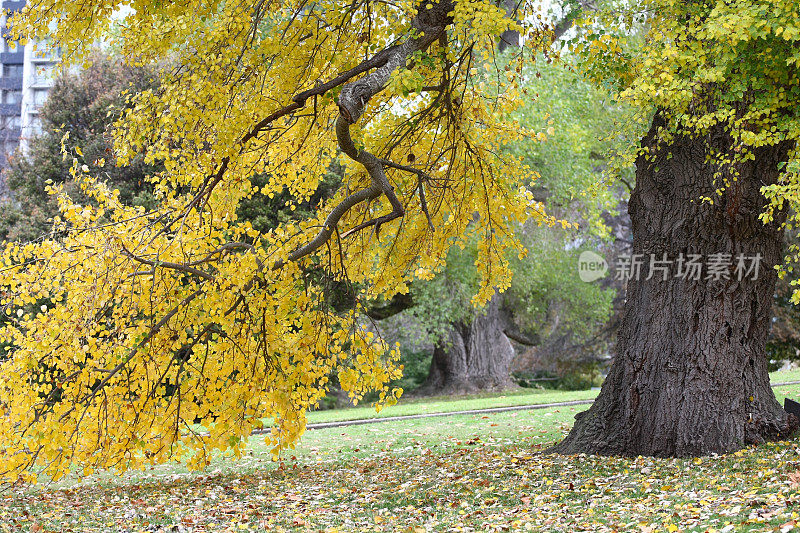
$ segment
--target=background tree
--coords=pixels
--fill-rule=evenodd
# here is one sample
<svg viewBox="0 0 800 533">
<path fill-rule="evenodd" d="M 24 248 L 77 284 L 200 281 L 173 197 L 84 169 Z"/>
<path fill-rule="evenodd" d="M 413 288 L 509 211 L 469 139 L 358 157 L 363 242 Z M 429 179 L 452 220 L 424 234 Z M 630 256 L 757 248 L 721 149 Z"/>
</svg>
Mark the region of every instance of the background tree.
<svg viewBox="0 0 800 533">
<path fill-rule="evenodd" d="M 42 133 L 32 139 L 26 157 L 12 157 L 4 175 L 11 197 L 0 214 L 0 239 L 28 241 L 40 238 L 51 229 L 50 219 L 58 214 L 58 202 L 45 191 L 48 184 L 62 184 L 71 195 L 77 195 L 80 190 L 71 175 L 72 157 L 65 157 L 61 145 L 71 152 L 77 147 L 83 160 L 94 163 L 104 161 L 100 175 L 111 187 L 120 191 L 120 199 L 128 204 L 152 207 L 154 201 L 145 176 L 155 170 L 155 166 L 144 164 L 142 156 L 135 158 L 126 165 L 117 167 L 113 148 L 110 127 L 125 109 L 127 95 L 137 93 L 154 86 L 157 82 L 156 70 L 130 66 L 116 58 L 93 52 L 87 67 L 74 72 L 65 71 L 56 81 L 40 114 Z"/>
<path fill-rule="evenodd" d="M 522 139 L 506 148 L 522 159 L 541 176 L 528 187 L 546 207 L 547 211 L 576 225 L 566 228 L 529 225 L 519 231 L 528 253 L 524 258 L 509 257 L 514 275 L 509 292 L 494 295 L 486 309 L 474 309 L 468 302 L 479 286 L 474 272 L 475 246 L 451 249 L 445 270 L 432 281 L 413 285 L 413 306 L 407 313 L 415 319 L 401 323 L 411 331 L 397 334 L 406 352 L 418 359 L 420 334 L 430 346 L 430 371 L 421 393 L 464 392 L 512 387 L 511 365 L 520 347 L 537 346 L 544 352 L 559 344 L 558 365 L 561 369 L 579 372 L 578 358 L 587 363 L 595 359 L 589 353 L 607 355 L 607 345 L 598 338 L 598 333 L 605 330 L 612 294 L 610 287 L 584 283 L 576 277 L 578 256 L 583 249 L 602 251 L 612 237 L 607 221 L 617 210 L 618 194 L 601 174 L 606 155 L 620 150 L 628 138 L 611 133 L 619 131 L 628 111 L 609 102 L 607 95 L 573 71 L 570 56 L 554 61 L 541 57 L 526 73 L 523 88 L 531 98 L 517 112 L 520 122 L 543 132 L 540 139 Z M 591 338 L 592 347 L 580 347 Z M 630 179 L 624 172 L 617 177 Z"/>
</svg>

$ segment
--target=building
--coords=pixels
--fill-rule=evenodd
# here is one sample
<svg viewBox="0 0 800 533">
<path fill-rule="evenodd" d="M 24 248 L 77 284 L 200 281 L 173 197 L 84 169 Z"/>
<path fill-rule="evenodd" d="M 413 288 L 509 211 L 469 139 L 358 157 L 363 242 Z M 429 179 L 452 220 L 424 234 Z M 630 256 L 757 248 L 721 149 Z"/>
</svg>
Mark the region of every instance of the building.
<svg viewBox="0 0 800 533">
<path fill-rule="evenodd" d="M 19 149 L 23 154 L 26 150 L 27 142 L 40 131 L 39 111 L 44 103 L 53 84 L 60 59 L 60 50 L 45 43 L 29 43 L 23 46 L 12 40 L 7 29 L 7 14 L 22 10 L 27 0 L 0 0 L 0 8 L 4 9 L 0 22 L 2 30 L 2 45 L 0 49 L 0 170 L 6 166 L 8 159 Z"/>
</svg>

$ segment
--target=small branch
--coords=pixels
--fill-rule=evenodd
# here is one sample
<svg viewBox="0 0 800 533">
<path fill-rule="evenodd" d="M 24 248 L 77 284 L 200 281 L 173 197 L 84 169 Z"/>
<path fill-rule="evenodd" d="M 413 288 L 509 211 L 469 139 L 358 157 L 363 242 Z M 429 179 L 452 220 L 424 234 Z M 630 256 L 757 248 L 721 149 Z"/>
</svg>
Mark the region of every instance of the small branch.
<svg viewBox="0 0 800 533">
<path fill-rule="evenodd" d="M 377 198 L 380 194 L 380 190 L 374 187 L 370 187 L 356 192 L 347 197 L 335 207 L 333 209 L 326 219 L 323 227 L 311 242 L 298 248 L 288 256 L 286 261 L 280 259 L 274 263 L 272 270 L 277 270 L 285 266 L 286 262 L 294 262 L 314 252 L 327 242 L 337 225 L 341 217 L 351 208 L 359 203 L 371 199 Z"/>
<path fill-rule="evenodd" d="M 429 227 L 433 233 L 436 229 L 432 221 L 430 213 L 428 207 L 426 199 L 424 190 L 423 181 L 419 179 L 418 186 L 418 190 L 420 198 L 420 203 L 421 209 L 425 215 L 429 226 Z"/>
<path fill-rule="evenodd" d="M 128 250 L 124 245 L 121 245 L 123 253 L 135 261 L 155 268 L 160 267 L 192 274 L 208 280 L 214 280 L 214 276 L 187 264 L 183 264 L 164 261 L 151 261 L 135 255 Z"/>
<path fill-rule="evenodd" d="M 342 233 L 341 237 L 345 238 L 361 230 L 371 226 L 375 226 L 375 236 L 379 239 L 380 226 L 383 224 L 402 217 L 405 213 L 402 211 L 393 211 L 390 213 L 370 220 L 362 223 Z"/>
<path fill-rule="evenodd" d="M 502 331 L 509 339 L 513 340 L 518 343 L 527 346 L 537 346 L 541 344 L 541 340 L 536 336 L 532 338 L 513 328 L 507 328 Z"/>
<path fill-rule="evenodd" d="M 433 178 L 428 174 L 423 171 L 416 168 L 395 163 L 389 160 L 383 159 L 379 159 L 380 163 L 384 166 L 411 173 L 418 175 L 421 178 L 427 180 L 432 180 Z"/>
<path fill-rule="evenodd" d="M 429 211 L 424 191 L 423 180 L 434 180 L 430 175 L 423 171 L 409 166 L 401 165 L 385 159 L 379 159 L 382 165 L 392 168 L 415 174 L 420 177 L 418 184 L 418 191 L 420 198 L 421 209 L 425 215 L 430 229 L 435 232 L 435 228 Z"/>
<path fill-rule="evenodd" d="M 202 259 L 187 263 L 184 265 L 191 266 L 195 266 L 210 261 L 212 256 L 231 250 L 244 249 L 254 251 L 254 247 L 248 243 L 238 242 L 229 242 L 210 252 Z"/>
<path fill-rule="evenodd" d="M 618 178 L 620 182 L 624 184 L 628 190 L 632 193 L 634 189 L 633 185 L 623 177 L 619 176 Z"/>
</svg>

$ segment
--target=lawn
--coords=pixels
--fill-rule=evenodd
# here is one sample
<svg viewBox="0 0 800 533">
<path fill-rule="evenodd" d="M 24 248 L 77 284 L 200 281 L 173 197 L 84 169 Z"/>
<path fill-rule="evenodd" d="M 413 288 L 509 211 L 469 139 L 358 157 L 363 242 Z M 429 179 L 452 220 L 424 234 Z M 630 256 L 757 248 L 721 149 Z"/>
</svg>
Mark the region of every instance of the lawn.
<svg viewBox="0 0 800 533">
<path fill-rule="evenodd" d="M 691 460 L 631 459 L 551 456 L 538 453 L 562 437 L 571 425 L 574 414 L 587 406 L 573 406 L 536 410 L 409 420 L 308 431 L 299 447 L 275 463 L 257 438 L 241 460 L 218 457 L 206 473 L 189 473 L 176 464 L 114 477 L 106 473 L 77 483 L 73 480 L 43 488 L 18 487 L 0 496 L 0 531 L 53 531 L 305 531 L 517 531 L 791 531 L 800 509 L 800 444 L 799 440 L 750 448 L 725 456 Z M 779 398 L 800 396 L 800 384 L 776 388 Z"/>
<path fill-rule="evenodd" d="M 795 370 L 781 371 L 774 372 L 770 374 L 770 378 L 772 383 L 781 382 L 796 381 L 800 381 L 800 369 Z"/>
<path fill-rule="evenodd" d="M 312 412 L 308 414 L 308 423 L 320 423 L 411 415 L 438 413 L 446 413 L 456 411 L 552 403 L 594 399 L 600 390 L 566 391 L 538 389 L 521 389 L 517 391 L 498 394 L 486 394 L 455 397 L 413 398 L 402 398 L 397 405 L 377 413 L 371 406 L 360 406 Z M 772 383 L 800 381 L 800 370 L 772 372 L 770 376 Z"/>
<path fill-rule="evenodd" d="M 531 389 L 523 389 L 518 391 L 489 395 L 475 395 L 456 397 L 445 397 L 401 399 L 399 403 L 378 413 L 370 406 L 350 407 L 312 412 L 308 414 L 308 423 L 319 423 L 389 417 L 449 412 L 502 407 L 520 406 L 593 399 L 598 395 L 599 390 L 562 391 Z"/>
</svg>

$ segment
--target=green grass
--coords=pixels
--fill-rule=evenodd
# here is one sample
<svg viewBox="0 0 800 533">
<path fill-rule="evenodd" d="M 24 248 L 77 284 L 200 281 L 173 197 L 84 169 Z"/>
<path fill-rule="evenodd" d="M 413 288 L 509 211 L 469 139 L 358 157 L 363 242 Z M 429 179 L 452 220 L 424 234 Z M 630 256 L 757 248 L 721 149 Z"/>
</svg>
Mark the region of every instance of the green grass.
<svg viewBox="0 0 800 533">
<path fill-rule="evenodd" d="M 29 531 L 54 532 L 159 531 L 159 527 L 179 525 L 199 531 L 444 531 L 463 529 L 478 531 L 725 531 L 774 531 L 800 516 L 800 491 L 788 476 L 800 473 L 800 443 L 796 440 L 746 449 L 734 454 L 695 460 L 634 458 L 564 457 L 537 453 L 561 439 L 571 427 L 575 414 L 588 406 L 571 406 L 538 410 L 406 420 L 308 431 L 299 446 L 275 462 L 261 439 L 254 436 L 243 458 L 217 457 L 207 471 L 193 474 L 179 464 L 163 465 L 117 477 L 107 472 L 82 480 L 70 479 L 45 487 L 18 487 L 0 495 L 0 531 Z M 586 397 L 583 393 L 521 391 L 513 394 L 433 401 L 411 400 L 392 409 L 447 409 L 452 405 L 495 406 L 534 399 L 541 403 Z M 778 399 L 800 397 L 800 384 L 776 388 Z M 773 376 L 773 381 L 793 381 L 789 373 Z"/>
<path fill-rule="evenodd" d="M 313 412 L 308 414 L 308 423 L 316 423 L 423 414 L 448 412 L 536 404 L 542 404 L 577 400 L 594 399 L 599 391 L 595 390 L 573 391 L 561 391 L 534 389 L 523 389 L 515 391 L 496 394 L 454 397 L 441 397 L 402 399 L 397 405 L 386 408 L 378 414 L 372 406 L 351 407 Z"/>
<path fill-rule="evenodd" d="M 397 405 L 385 408 L 378 414 L 372 406 L 359 406 L 311 412 L 308 416 L 308 423 L 321 423 L 435 413 L 445 413 L 457 411 L 552 403 L 569 401 L 594 399 L 600 391 L 596 390 L 568 391 L 534 389 L 520 389 L 515 391 L 493 394 L 486 394 L 452 397 L 402 398 Z M 800 370 L 772 372 L 769 377 L 773 383 L 791 381 L 800 381 Z"/>
<path fill-rule="evenodd" d="M 795 370 L 781 371 L 774 372 L 770 374 L 770 379 L 772 383 L 780 382 L 795 381 L 800 381 L 800 368 Z"/>
<path fill-rule="evenodd" d="M 735 454 L 699 459 L 568 457 L 538 454 L 569 431 L 575 414 L 585 405 L 537 410 L 474 415 L 455 415 L 446 419 L 417 419 L 308 431 L 299 447 L 275 462 L 257 438 L 242 459 L 218 457 L 206 473 L 188 473 L 179 465 L 166 465 L 116 478 L 105 475 L 39 490 L 18 489 L 0 497 L 0 531 L 30 531 L 33 523 L 47 531 L 159 531 L 158 527 L 180 525 L 200 531 L 451 531 L 460 528 L 476 531 L 698 531 L 773 531 L 795 518 L 800 510 L 800 493 L 788 477 L 800 469 L 800 444 L 797 440 L 746 449 Z M 778 388 L 778 396 L 800 394 L 800 385 Z"/>
</svg>

